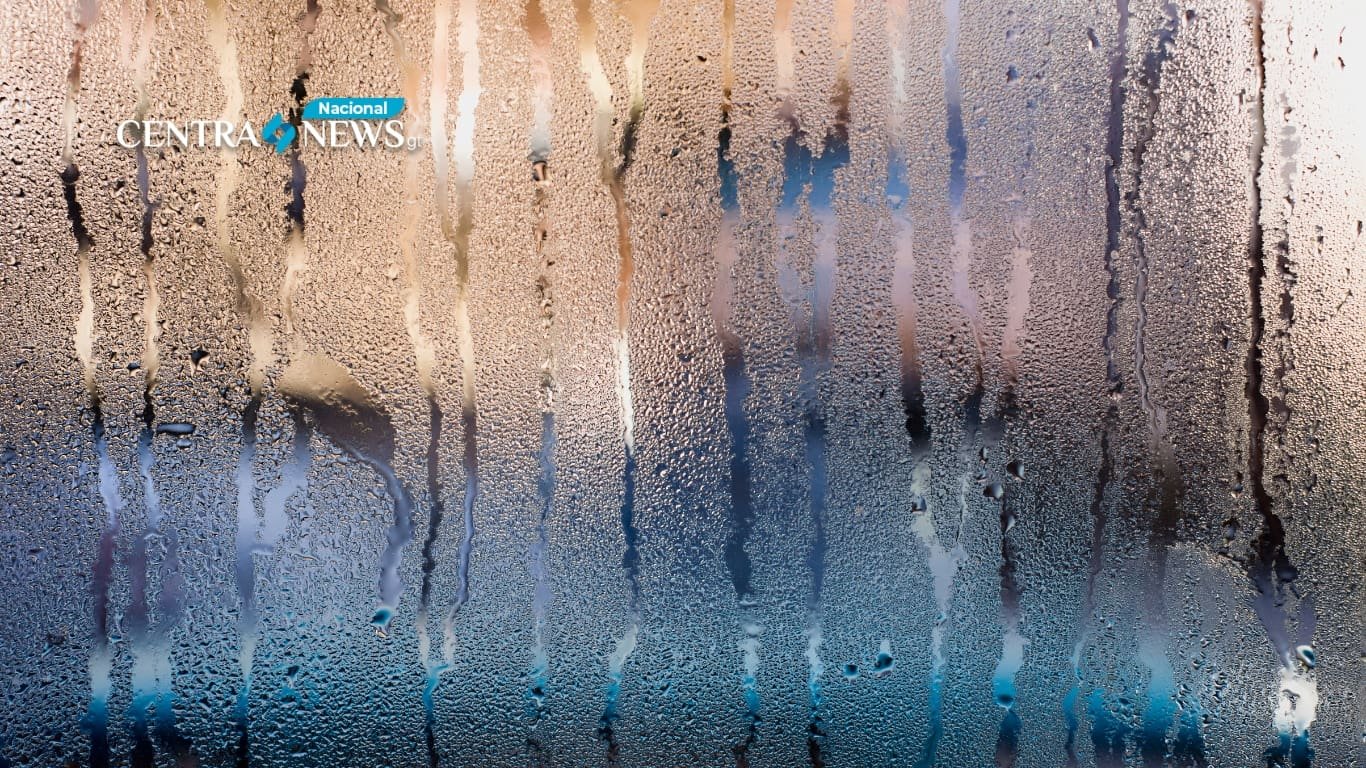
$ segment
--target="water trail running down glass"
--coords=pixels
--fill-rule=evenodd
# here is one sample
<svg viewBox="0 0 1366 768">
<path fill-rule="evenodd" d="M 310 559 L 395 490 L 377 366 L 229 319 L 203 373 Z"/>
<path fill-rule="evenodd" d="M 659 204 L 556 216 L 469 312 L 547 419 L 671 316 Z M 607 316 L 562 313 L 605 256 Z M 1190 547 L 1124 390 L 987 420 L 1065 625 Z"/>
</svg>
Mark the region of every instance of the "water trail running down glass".
<svg viewBox="0 0 1366 768">
<path fill-rule="evenodd" d="M 619 745 L 614 731 L 625 664 L 637 646 L 641 622 L 639 575 L 639 535 L 635 520 L 636 449 L 634 437 L 634 409 L 630 368 L 629 322 L 634 259 L 629 205 L 626 198 L 625 179 L 634 159 L 637 135 L 645 109 L 644 86 L 644 64 L 649 42 L 649 28 L 659 4 L 658 0 L 624 0 L 619 9 L 631 24 L 631 45 L 624 61 L 628 81 L 629 105 L 619 149 L 614 153 L 612 146 L 613 94 L 597 51 L 597 30 L 589 0 L 575 0 L 575 12 L 579 36 L 580 63 L 595 103 L 595 132 L 601 179 L 613 199 L 617 232 L 618 272 L 615 303 L 616 315 L 614 350 L 624 458 L 621 521 L 625 545 L 622 564 L 628 587 L 627 626 L 609 657 L 606 702 L 599 724 L 599 736 L 606 744 L 608 764 L 615 765 L 619 762 Z"/>
<path fill-rule="evenodd" d="M 63 136 L 61 180 L 66 209 L 76 246 L 81 305 L 73 337 L 75 351 L 82 368 L 82 380 L 91 415 L 91 436 L 98 467 L 98 486 L 105 513 L 105 519 L 92 569 L 93 624 L 94 634 L 89 663 L 91 694 L 83 726 L 90 736 L 90 763 L 93 768 L 109 768 L 110 748 L 108 730 L 108 703 L 112 687 L 111 672 L 114 651 L 110 641 L 110 587 L 123 506 L 118 487 L 117 474 L 109 455 L 101 397 L 96 381 L 96 366 L 93 355 L 94 327 L 94 306 L 90 256 L 94 241 L 87 227 L 78 192 L 79 171 L 74 150 L 77 126 L 83 52 L 87 34 L 99 15 L 99 5 L 95 0 L 77 0 L 73 7 L 74 31 L 62 118 Z"/>
<path fill-rule="evenodd" d="M 1107 406 L 1101 422 L 1099 440 L 1100 460 L 1090 506 L 1091 532 L 1086 587 L 1079 617 L 1079 629 L 1071 658 L 1073 684 L 1064 697 L 1063 706 L 1067 729 L 1064 751 L 1066 768 L 1077 768 L 1076 735 L 1080 725 L 1077 710 L 1083 681 L 1082 656 L 1094 630 L 1097 580 L 1105 560 L 1105 533 L 1108 523 L 1107 493 L 1115 473 L 1114 439 L 1119 419 L 1119 400 L 1124 385 L 1117 357 L 1118 317 L 1122 300 L 1117 260 L 1123 231 L 1119 174 L 1123 159 L 1123 119 L 1126 92 L 1129 14 L 1129 0 L 1116 0 L 1116 28 L 1114 44 L 1109 56 L 1108 75 L 1108 111 L 1106 121 L 1106 157 L 1104 175 L 1106 195 L 1106 235 L 1104 261 L 1107 278 L 1106 328 L 1101 343 L 1106 361 L 1106 384 Z M 1097 746 L 1097 760 L 1104 754 Z"/>
<path fill-rule="evenodd" d="M 957 573 L 968 558 L 963 544 L 963 531 L 969 519 L 967 491 L 971 476 L 966 472 L 959 475 L 959 520 L 952 546 L 946 546 L 934 525 L 934 512 L 928 507 L 929 468 L 926 460 L 932 447 L 919 384 L 919 365 L 913 356 L 915 351 L 913 320 L 908 306 L 899 313 L 902 354 L 902 397 L 913 454 L 920 457 L 913 469 L 913 506 L 917 512 L 911 528 L 927 550 L 936 606 L 936 619 L 931 635 L 931 668 L 929 702 L 929 731 L 916 768 L 930 768 L 938 762 L 938 748 L 943 736 L 944 666 L 943 646 L 951 620 Z M 952 239 L 952 292 L 961 312 L 968 323 L 974 346 L 975 387 L 964 407 L 965 454 L 976 438 L 980 423 L 980 407 L 983 391 L 983 341 L 976 296 L 969 284 L 972 245 L 970 223 L 964 219 L 963 202 L 967 185 L 966 171 L 967 141 L 962 122 L 962 93 L 957 59 L 960 17 L 959 0 L 944 0 L 942 10 L 947 32 L 941 56 L 945 83 L 946 127 L 945 137 L 949 152 L 948 198 Z M 903 279 L 910 283 L 912 232 L 908 217 L 898 221 L 901 240 L 898 251 Z M 889 169 L 889 186 L 901 176 L 903 163 L 897 162 L 895 176 Z M 906 42 L 901 43 L 899 60 L 904 62 Z M 892 17 L 898 20 L 904 14 L 899 5 Z M 896 292 L 910 295 L 909 286 Z M 905 82 L 903 74 L 893 82 Z"/>
<path fill-rule="evenodd" d="M 780 3 L 774 25 L 781 117 L 790 127 L 783 145 L 782 193 L 777 212 L 777 278 L 779 291 L 790 312 L 801 370 L 799 385 L 802 408 L 812 540 L 807 563 L 811 581 L 807 610 L 808 713 L 807 750 L 813 768 L 825 765 L 824 744 L 826 737 L 821 717 L 823 662 L 819 652 L 823 642 L 821 607 L 825 565 L 828 470 L 826 417 L 819 390 L 819 378 L 830 368 L 831 314 L 837 265 L 839 223 L 833 203 L 837 171 L 849 164 L 850 70 L 853 33 L 853 0 L 840 0 L 834 9 L 833 41 L 836 52 L 836 81 L 832 102 L 835 120 L 824 136 L 819 156 L 803 143 L 804 135 L 793 98 L 795 65 L 792 58 L 791 3 Z M 810 291 L 792 264 L 786 243 L 794 236 L 800 201 L 809 184 L 808 207 L 815 227 L 813 272 Z"/>
<path fill-rule="evenodd" d="M 932 766 L 936 762 L 938 745 L 943 733 L 944 640 L 951 615 L 955 576 L 967 553 L 959 544 L 947 549 L 941 541 L 928 503 L 931 474 L 929 459 L 933 445 L 922 383 L 923 375 L 917 336 L 919 307 L 915 295 L 914 225 L 909 208 L 912 193 L 908 181 L 909 156 L 903 131 L 907 106 L 907 56 L 909 48 L 909 9 L 907 0 L 889 0 L 887 8 L 887 33 L 891 55 L 892 102 L 888 117 L 888 146 L 886 200 L 895 227 L 894 262 L 892 293 L 897 316 L 901 400 L 912 457 L 911 495 L 912 531 L 926 550 L 936 611 L 931 629 L 928 710 L 929 730 L 917 766 Z"/>
<path fill-rule="evenodd" d="M 994 481 L 983 488 L 988 498 L 996 498 L 1000 506 L 999 523 L 1001 563 L 999 567 L 1002 633 L 1002 651 L 993 675 L 993 694 L 997 704 L 1005 710 L 999 727 L 995 761 L 1000 768 L 1014 767 L 1018 752 L 1022 721 L 1016 709 L 1017 697 L 1015 678 L 1024 661 L 1024 654 L 1028 641 L 1021 630 L 1022 617 L 1020 603 L 1024 587 L 1020 580 L 1019 560 L 1023 547 L 1011 534 L 1017 522 L 1020 492 L 1004 483 Z M 1002 383 L 989 440 L 993 445 L 1005 443 L 1009 428 L 1019 415 L 1016 397 L 1025 320 L 1029 307 L 1029 291 L 1032 281 L 1029 241 L 1031 215 L 1027 203 L 1027 187 L 1033 149 L 1031 138 L 1034 106 L 1031 102 L 1025 128 L 1026 140 L 1017 180 L 1017 190 L 1011 202 L 1010 221 L 1014 243 L 1010 256 L 1011 268 L 1007 290 L 1007 317 L 1000 348 Z M 1019 462 L 1010 460 L 1005 469 L 1014 481 L 1022 479 Z"/>
<path fill-rule="evenodd" d="M 456 648 L 455 627 L 457 616 L 470 597 L 469 573 L 476 531 L 474 513 L 479 490 L 478 433 L 478 408 L 476 399 L 474 345 L 469 315 L 469 283 L 470 236 L 473 226 L 473 196 L 475 111 L 481 91 L 479 76 L 479 25 L 477 4 L 472 0 L 462 0 L 459 6 L 457 43 L 462 59 L 462 87 L 458 98 L 454 142 L 457 216 L 451 217 L 449 167 L 451 148 L 447 135 L 446 118 L 449 88 L 450 26 L 452 9 L 449 0 L 442 0 L 435 8 L 429 119 L 435 175 L 435 204 L 442 234 L 454 257 L 456 335 L 461 357 L 461 381 L 462 466 L 465 484 L 462 502 L 463 523 L 457 565 L 457 592 L 443 619 L 442 664 L 429 666 L 423 696 L 429 764 L 435 766 L 439 759 L 435 744 L 433 702 L 440 674 L 454 665 Z M 434 485 L 433 468 L 435 453 L 429 451 L 429 486 Z M 428 537 L 434 541 L 439 518 L 434 518 Z M 439 424 L 436 410 L 432 410 L 434 424 Z"/>
<path fill-rule="evenodd" d="M 438 0 L 433 15 L 434 33 L 431 63 L 429 69 L 431 79 L 428 116 L 435 180 L 434 200 L 443 236 L 449 243 L 454 237 L 454 227 L 449 214 L 449 151 L 446 123 L 450 51 L 449 30 L 452 13 L 449 0 Z M 424 711 L 424 732 L 429 766 L 436 767 L 439 761 L 435 738 L 434 698 L 440 675 L 449 665 L 445 663 L 433 664 L 429 659 L 424 663 L 425 681 L 422 696 Z M 440 488 L 436 487 L 426 540 L 424 544 L 424 599 L 429 607 L 432 572 L 436 569 L 433 553 L 444 511 L 440 504 Z M 438 456 L 433 451 L 438 447 L 442 414 L 436 400 L 429 400 L 429 413 L 432 432 L 429 443 L 428 464 L 429 489 L 440 484 L 436 473 Z M 419 618 L 419 656 L 429 654 L 430 640 L 424 638 L 427 634 L 427 615 L 424 611 Z M 443 622 L 443 650 L 453 644 L 449 622 Z M 473 491 L 466 477 L 466 495 Z"/>
<path fill-rule="evenodd" d="M 531 44 L 531 66 L 533 77 L 533 120 L 529 151 L 533 188 L 533 250 L 537 264 L 536 289 L 541 330 L 539 383 L 542 417 L 541 442 L 538 454 L 539 473 L 537 489 L 539 510 L 534 540 L 530 548 L 528 568 L 534 583 L 533 602 L 533 638 L 528 688 L 532 720 L 527 742 L 533 760 L 537 766 L 549 766 L 551 760 L 539 728 L 546 711 L 547 689 L 550 676 L 546 640 L 549 607 L 552 599 L 551 577 L 546 559 L 549 542 L 548 524 L 554 513 L 556 493 L 556 451 L 557 443 L 555 395 L 558 387 L 556 355 L 555 302 L 556 257 L 554 249 L 547 247 L 550 237 L 550 199 L 552 184 L 550 174 L 551 132 L 554 98 L 554 83 L 551 62 L 553 54 L 551 31 L 539 0 L 527 0 L 524 10 L 524 29 Z"/>
<path fill-rule="evenodd" d="M 967 419 L 975 429 L 980 420 L 980 406 L 985 348 L 978 298 L 970 284 L 970 272 L 972 264 L 972 239 L 971 222 L 965 217 L 964 204 L 968 181 L 966 171 L 968 144 L 963 122 L 962 88 L 959 66 L 957 58 L 960 40 L 960 0 L 943 0 L 943 11 L 946 27 L 946 37 L 942 54 L 945 88 L 946 118 L 946 140 L 949 151 L 948 199 L 952 237 L 952 292 L 971 333 L 975 354 L 976 391 L 968 403 Z"/>
<path fill-rule="evenodd" d="M 425 677 L 422 699 L 424 714 L 424 735 L 430 764 L 435 764 L 436 759 L 432 692 L 436 673 L 431 660 L 431 642 L 429 630 L 430 602 L 436 563 L 434 553 L 444 515 L 439 460 L 443 412 L 438 398 L 434 371 L 436 364 L 435 346 L 422 327 L 421 298 L 423 283 L 417 249 L 418 228 L 424 209 L 420 192 L 420 165 L 415 151 L 409 150 L 402 156 L 402 217 L 397 241 L 404 280 L 401 290 L 404 323 L 414 355 L 417 381 L 424 395 L 428 411 L 428 442 L 425 456 L 428 505 L 428 525 L 422 548 L 422 578 L 415 624 L 419 658 Z M 420 137 L 423 124 L 420 96 L 422 69 L 410 54 L 399 26 L 402 19 L 387 0 L 376 0 L 375 9 L 383 15 L 383 24 L 399 71 L 400 91 L 411 116 L 406 124 L 414 137 Z"/>
<path fill-rule="evenodd" d="M 996 410 L 986 431 L 985 445 L 990 452 L 1004 445 L 1006 478 L 985 484 L 984 494 L 1000 503 L 999 518 L 1002 651 L 993 675 L 993 693 L 996 703 L 1005 710 L 998 731 L 995 761 L 1000 768 L 1015 766 L 1019 750 L 1019 735 L 1023 725 L 1016 706 L 1018 702 L 1015 678 L 1023 664 L 1028 641 L 1021 629 L 1022 618 L 1020 604 L 1024 586 L 1020 577 L 1019 559 L 1026 546 L 1012 533 L 1025 506 L 1016 484 L 1023 481 L 1022 463 L 1012 458 L 1009 440 L 1022 412 L 1017 395 L 1033 278 L 1030 239 L 1035 126 L 1042 93 L 1032 85 L 1038 78 L 1016 76 L 1013 87 L 1021 92 L 1024 119 L 1019 122 L 1019 156 L 1014 169 L 1013 192 L 1007 199 L 1012 247 L 1009 257 L 1010 269 L 1006 286 L 1006 317 L 1000 343 L 1000 379 Z"/>
<path fill-rule="evenodd" d="M 134 541 L 127 563 L 130 574 L 130 599 L 124 618 L 133 659 L 129 716 L 134 744 L 129 763 L 137 768 L 153 765 L 155 754 L 149 722 L 149 710 L 155 709 L 157 735 L 181 763 L 192 760 L 188 743 L 180 738 L 175 725 L 169 635 L 180 622 L 183 601 L 176 530 L 162 530 L 163 513 L 154 475 L 155 460 L 154 441 L 157 431 L 154 393 L 159 375 L 160 297 L 152 231 L 153 219 L 160 202 L 151 200 L 148 160 L 141 142 L 134 151 L 136 184 L 142 209 L 139 246 L 146 289 L 143 302 L 143 351 L 140 365 L 143 375 L 141 427 L 137 442 L 137 458 L 147 518 L 142 532 Z M 138 27 L 136 56 L 126 63 L 132 65 L 136 103 L 133 120 L 145 120 L 150 102 L 146 85 L 157 10 L 154 2 L 147 1 Z M 154 626 L 147 591 L 149 580 L 149 545 L 160 544 L 163 551 L 159 569 L 158 619 Z M 133 22 L 125 16 L 122 32 Z"/>
<path fill-rule="evenodd" d="M 155 662 L 150 635 L 150 610 L 147 593 L 148 540 L 154 530 L 160 528 L 161 507 L 154 479 L 155 391 L 159 361 L 157 314 L 159 302 L 156 265 L 151 229 L 156 204 L 150 200 L 150 177 L 145 149 L 140 144 L 134 151 L 136 186 L 142 209 L 140 243 L 143 276 L 146 283 L 142 311 L 144 326 L 142 355 L 140 364 L 143 374 L 142 423 L 137 442 L 137 459 L 147 519 L 127 558 L 130 592 L 129 603 L 124 613 L 124 621 L 133 658 L 131 673 L 131 695 L 128 712 L 133 742 L 130 764 L 138 768 L 151 765 L 155 755 L 146 712 L 155 700 Z M 136 101 L 134 119 L 141 121 L 145 117 L 148 98 L 146 91 L 146 66 L 155 29 L 155 7 L 148 3 L 143 23 L 139 25 L 138 48 L 133 78 Z M 126 23 L 131 6 L 124 6 Z"/>
<path fill-rule="evenodd" d="M 413 499 L 393 469 L 396 435 L 390 415 L 375 395 L 357 381 L 345 367 L 321 355 L 304 353 L 295 357 L 279 378 L 277 388 L 293 406 L 311 412 L 321 433 L 339 447 L 373 469 L 381 478 L 394 507 L 394 523 L 386 533 L 386 546 L 380 558 L 379 592 L 381 606 L 397 607 L 403 591 L 399 570 L 403 550 L 413 537 Z"/>
<path fill-rule="evenodd" d="M 931 446 L 931 430 L 927 419 L 923 382 L 923 373 L 917 337 L 919 307 L 915 295 L 915 277 L 914 224 L 909 209 L 912 191 L 907 183 L 909 155 L 903 129 L 907 117 L 907 73 L 906 68 L 909 40 L 909 0 L 887 0 L 887 33 L 890 50 L 892 90 L 892 101 L 888 116 L 888 144 L 886 198 L 895 228 L 893 288 L 893 299 L 897 313 L 897 330 L 900 359 L 900 381 L 902 405 L 915 463 L 913 476 L 929 470 L 923 465 Z M 922 480 L 912 477 L 917 486 L 915 503 L 922 505 L 926 477 Z"/>
<path fill-rule="evenodd" d="M 294 143 L 290 151 L 290 178 L 287 187 L 292 195 L 286 209 L 290 224 L 287 248 L 286 269 L 279 291 L 285 335 L 289 338 L 289 354 L 291 358 L 303 352 L 303 337 L 296 332 L 297 321 L 293 306 L 303 274 L 308 269 L 308 252 L 305 237 L 305 218 L 307 178 L 307 169 L 302 159 L 302 140 Z M 321 9 L 317 0 L 305 0 L 305 8 L 298 20 L 301 42 L 295 65 L 295 74 L 289 91 L 295 102 L 289 111 L 288 121 L 298 135 L 303 132 L 303 107 L 308 98 L 307 86 L 312 70 L 312 36 L 316 29 Z"/>
<path fill-rule="evenodd" d="M 741 686 L 745 704 L 747 725 L 745 739 L 732 747 L 738 768 L 749 767 L 748 751 L 758 737 L 760 702 L 757 681 L 760 626 L 752 612 L 755 604 L 752 580 L 752 562 L 745 548 L 755 522 L 750 462 L 747 455 L 751 428 L 743 405 L 752 385 L 745 364 L 744 344 L 733 326 L 735 279 L 738 257 L 735 232 L 741 221 L 737 173 L 731 155 L 732 132 L 731 115 L 733 109 L 735 0 L 722 0 L 722 97 L 717 145 L 717 172 L 722 216 L 713 250 L 717 272 L 709 307 L 722 350 L 724 394 L 724 414 L 730 439 L 729 503 L 726 541 L 723 556 L 736 596 L 741 632 L 739 647 L 742 653 Z"/>
<path fill-rule="evenodd" d="M 244 270 L 229 224 L 231 204 L 239 182 L 239 167 L 236 147 L 225 146 L 219 149 L 220 156 L 214 217 L 217 250 L 227 270 L 236 313 L 247 331 L 250 356 L 247 377 L 249 399 L 242 412 L 241 443 L 235 472 L 236 500 L 235 582 L 240 606 L 238 621 L 239 650 L 238 661 L 240 681 L 233 715 L 238 733 L 236 761 L 239 768 L 250 765 L 249 702 L 255 649 L 259 630 L 259 613 L 256 605 L 253 555 L 257 546 L 258 528 L 253 467 L 256 451 L 256 419 L 262 402 L 265 371 L 273 357 L 272 333 L 259 300 L 248 292 Z M 223 0 L 205 0 L 209 41 L 217 55 L 219 77 L 226 97 L 221 120 L 236 121 L 242 117 L 244 101 L 236 44 L 228 28 Z"/>
<path fill-rule="evenodd" d="M 1168 550 L 1174 544 L 1180 515 L 1181 473 L 1168 432 L 1166 408 L 1155 401 L 1147 374 L 1147 331 L 1150 266 L 1147 244 L 1148 223 L 1143 194 L 1146 153 L 1156 135 L 1156 120 L 1161 104 L 1161 80 L 1165 63 L 1170 59 L 1179 29 L 1180 13 L 1170 1 L 1162 6 L 1167 20 L 1158 32 L 1154 47 L 1145 54 L 1137 82 L 1143 117 L 1139 122 L 1131 152 L 1131 189 L 1124 195 L 1128 213 L 1134 223 L 1132 237 L 1136 258 L 1134 300 L 1136 308 L 1134 332 L 1135 372 L 1138 400 L 1147 420 L 1158 506 L 1148 545 L 1148 582 L 1144 590 L 1143 611 L 1147 618 L 1137 653 L 1150 672 L 1139 749 L 1146 767 L 1160 766 L 1168 750 L 1167 737 L 1176 708 L 1173 670 L 1166 654 L 1166 609 L 1162 599 Z"/>
<path fill-rule="evenodd" d="M 1289 259 L 1289 228 L 1295 202 L 1296 145 L 1288 96 L 1282 93 L 1279 106 L 1270 104 L 1266 89 L 1269 47 L 1265 38 L 1268 21 L 1261 0 L 1249 0 L 1252 21 L 1254 74 L 1257 82 L 1248 183 L 1251 210 L 1248 255 L 1249 306 L 1251 329 L 1244 365 L 1246 374 L 1245 394 L 1249 420 L 1247 471 L 1252 500 L 1259 516 L 1260 530 L 1252 542 L 1245 568 L 1254 590 L 1253 607 L 1278 659 L 1278 698 L 1273 720 L 1278 742 L 1266 751 L 1268 764 L 1306 768 L 1314 761 L 1308 731 L 1315 718 L 1319 695 L 1314 670 L 1312 599 L 1299 593 L 1294 583 L 1299 573 L 1286 554 L 1284 524 L 1276 509 L 1287 502 L 1272 495 L 1267 485 L 1268 441 L 1282 452 L 1290 413 L 1285 373 L 1294 368 L 1288 337 L 1295 318 L 1291 292 L 1294 278 Z M 1274 240 L 1276 276 L 1281 284 L 1279 321 L 1284 325 L 1276 335 L 1278 362 L 1268 382 L 1264 357 L 1269 343 L 1263 294 L 1268 276 L 1267 242 Z M 1268 115 L 1281 115 L 1279 153 L 1267 153 Z M 1291 643 L 1294 619 L 1285 601 L 1300 596 L 1299 644 Z M 1286 56 L 1294 49 L 1290 19 L 1271 19 L 1276 28 L 1284 23 Z M 1281 211 L 1264 212 L 1263 198 L 1281 201 Z M 1236 519 L 1225 526 L 1237 532 Z"/>
<path fill-rule="evenodd" d="M 473 197 L 475 112 L 481 91 L 479 76 L 479 20 L 476 0 L 460 0 L 457 44 L 462 57 L 462 89 L 458 99 L 454 141 L 456 168 L 455 176 L 457 217 L 453 227 L 446 201 L 445 163 L 441 164 L 437 179 L 439 213 L 443 235 L 454 251 L 456 296 L 454 310 L 462 367 L 461 421 L 462 425 L 462 466 L 466 477 L 462 504 L 463 524 L 457 567 L 457 592 L 443 624 L 443 659 L 445 667 L 453 665 L 455 658 L 455 621 L 460 611 L 470 598 L 470 565 L 476 532 L 474 513 L 479 490 L 478 429 L 478 411 L 476 398 L 474 346 L 469 314 L 469 285 L 470 235 L 473 228 Z M 442 146 L 432 148 L 444 157 L 446 151 L 443 129 Z M 437 121 L 434 87 L 432 123 Z M 441 119 L 444 124 L 444 97 L 441 104 Z"/>
</svg>

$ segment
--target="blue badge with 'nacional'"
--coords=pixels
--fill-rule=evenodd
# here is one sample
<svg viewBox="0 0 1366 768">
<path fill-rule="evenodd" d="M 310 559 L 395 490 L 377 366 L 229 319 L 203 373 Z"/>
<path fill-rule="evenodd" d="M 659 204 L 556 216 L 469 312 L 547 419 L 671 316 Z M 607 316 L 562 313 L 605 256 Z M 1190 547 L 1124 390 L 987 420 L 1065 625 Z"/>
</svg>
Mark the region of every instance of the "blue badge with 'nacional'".
<svg viewBox="0 0 1366 768">
<path fill-rule="evenodd" d="M 406 101 L 401 97 L 321 97 L 309 101 L 304 107 L 302 114 L 303 120 L 386 120 L 394 118 L 403 110 Z"/>
</svg>

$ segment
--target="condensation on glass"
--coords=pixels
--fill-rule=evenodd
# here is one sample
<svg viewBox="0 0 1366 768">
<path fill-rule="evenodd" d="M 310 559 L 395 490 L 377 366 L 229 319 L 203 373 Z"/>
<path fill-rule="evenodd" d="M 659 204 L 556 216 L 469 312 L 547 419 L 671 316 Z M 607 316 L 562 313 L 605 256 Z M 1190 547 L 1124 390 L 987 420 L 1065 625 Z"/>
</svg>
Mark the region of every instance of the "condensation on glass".
<svg viewBox="0 0 1366 768">
<path fill-rule="evenodd" d="M 117 765 L 1349 766 L 1362 764 L 1361 639 L 1366 343 L 1366 112 L 1360 104 L 1366 12 L 1355 0 L 876 1 L 444 0 L 126 0 L 21 1 L 0 13 L 0 97 L 4 247 L 0 276 L 0 596 L 0 766 Z M 313 98 L 403 97 L 402 148 L 320 147 L 302 113 Z M 124 121 L 250 121 L 259 133 L 278 114 L 262 146 L 117 145 Z"/>
</svg>

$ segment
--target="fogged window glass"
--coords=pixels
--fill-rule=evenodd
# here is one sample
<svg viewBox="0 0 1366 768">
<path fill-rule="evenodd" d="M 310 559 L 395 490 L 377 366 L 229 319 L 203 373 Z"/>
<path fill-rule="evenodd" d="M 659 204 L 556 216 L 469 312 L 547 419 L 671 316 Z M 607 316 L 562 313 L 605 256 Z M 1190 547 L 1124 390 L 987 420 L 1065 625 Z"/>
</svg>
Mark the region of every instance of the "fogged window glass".
<svg viewBox="0 0 1366 768">
<path fill-rule="evenodd" d="M 22 1 L 0 10 L 4 260 L 0 268 L 0 598 L 0 768 L 11 766 L 1224 766 L 1345 767 L 1362 763 L 1361 650 L 1366 408 L 1366 112 L 1360 105 L 1366 14 L 1356 0 L 935 0 L 515 0 L 117 0 Z"/>
</svg>

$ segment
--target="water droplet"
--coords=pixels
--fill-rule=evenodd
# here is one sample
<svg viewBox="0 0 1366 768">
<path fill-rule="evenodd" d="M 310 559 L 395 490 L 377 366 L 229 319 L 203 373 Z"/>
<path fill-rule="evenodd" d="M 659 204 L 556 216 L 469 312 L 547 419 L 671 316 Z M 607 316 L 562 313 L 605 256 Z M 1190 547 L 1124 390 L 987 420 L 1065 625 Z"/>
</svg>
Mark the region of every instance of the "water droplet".
<svg viewBox="0 0 1366 768">
<path fill-rule="evenodd" d="M 1315 651 L 1312 645 L 1302 644 L 1296 647 L 1296 653 L 1302 663 L 1307 667 L 1311 669 L 1315 668 L 1316 660 Z"/>
<path fill-rule="evenodd" d="M 393 618 L 393 611 L 386 607 L 381 607 L 375 611 L 371 619 L 370 623 L 381 637 L 387 637 L 387 630 L 389 625 Z"/>
<path fill-rule="evenodd" d="M 186 422 L 170 422 L 161 424 L 156 427 L 157 434 L 164 434 L 182 436 L 193 434 L 196 428 L 194 424 Z"/>
</svg>

